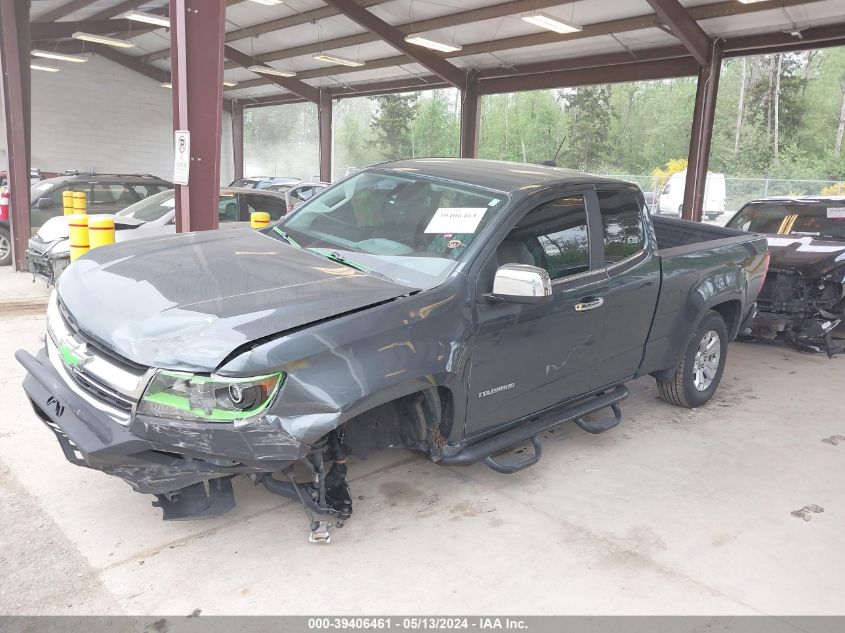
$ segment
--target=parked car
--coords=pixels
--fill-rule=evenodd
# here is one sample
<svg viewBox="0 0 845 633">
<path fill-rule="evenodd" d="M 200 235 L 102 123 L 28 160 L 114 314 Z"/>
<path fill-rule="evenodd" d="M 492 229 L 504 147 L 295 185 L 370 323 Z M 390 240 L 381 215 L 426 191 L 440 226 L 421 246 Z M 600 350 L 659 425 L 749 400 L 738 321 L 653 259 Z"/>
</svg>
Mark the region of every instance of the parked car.
<svg viewBox="0 0 845 633">
<path fill-rule="evenodd" d="M 286 199 L 287 211 L 289 213 L 304 202 L 331 185 L 331 183 L 319 182 L 302 182 L 286 184 L 275 184 L 267 187 L 268 190 L 280 192 L 284 193 Z"/>
<path fill-rule="evenodd" d="M 132 205 L 114 215 L 116 243 L 162 235 L 176 233 L 175 210 L 175 193 L 171 188 Z M 68 226 L 65 216 L 58 216 L 47 221 L 29 241 L 26 256 L 31 273 L 52 286 L 69 264 L 69 251 Z M 221 228 L 237 228 L 249 223 L 251 212 L 264 211 L 269 213 L 272 220 L 277 221 L 285 214 L 286 206 L 284 195 L 275 192 L 225 188 L 220 191 L 218 207 Z"/>
<path fill-rule="evenodd" d="M 31 226 L 33 233 L 49 219 L 63 214 L 63 202 L 62 195 L 64 191 L 84 191 L 87 195 L 87 211 L 91 214 L 116 212 L 138 201 L 172 187 L 171 183 L 151 175 L 133 174 L 78 174 L 74 173 L 36 182 L 31 185 Z M 7 265 L 11 263 L 11 250 L 6 251 L 3 247 L 4 243 L 10 243 L 10 226 L 8 218 L 0 220 L 0 265 Z"/>
<path fill-rule="evenodd" d="M 275 184 L 286 184 L 298 182 L 301 180 L 300 179 L 291 177 L 248 177 L 234 180 L 229 186 L 235 188 L 240 188 L 263 189 Z"/>
<path fill-rule="evenodd" d="M 682 212 L 687 172 L 686 170 L 672 174 L 660 193 L 657 204 L 657 210 L 658 214 L 680 216 Z M 705 219 L 714 220 L 725 212 L 726 196 L 725 174 L 708 173 L 706 179 L 702 213 Z"/>
<path fill-rule="evenodd" d="M 685 407 L 698 407 L 712 399 L 722 376 L 729 343 L 749 318 L 765 275 L 766 239 L 740 231 L 648 215 L 637 185 L 565 170 L 495 161 L 430 159 L 387 163 L 358 172 L 311 199 L 269 231 L 202 232 L 149 239 L 93 251 L 67 269 L 49 303 L 46 344 L 36 357 L 22 350 L 15 355 L 28 372 L 23 386 L 38 416 L 54 431 L 69 461 L 122 478 L 138 492 L 155 494 L 166 519 L 216 515 L 234 507 L 231 477 L 246 473 L 276 494 L 301 501 L 308 511 L 345 520 L 352 511 L 345 458 L 391 447 L 412 449 L 448 466 L 482 461 L 498 472 L 516 472 L 540 460 L 540 433 L 567 420 L 594 434 L 619 424 L 627 380 L 654 375 L 664 400 Z M 515 462 L 500 453 L 528 440 L 536 452 Z M 309 483 L 295 483 L 293 470 L 297 463 L 313 474 Z M 321 524 L 311 537 L 324 540 L 327 526 Z"/>
<path fill-rule="evenodd" d="M 739 210 L 727 223 L 728 227 L 767 234 L 771 260 L 765 284 L 758 300 L 759 311 L 753 323 L 752 334 L 767 339 L 781 338 L 804 350 L 825 352 L 829 355 L 845 352 L 845 344 L 832 336 L 845 317 L 845 197 L 801 196 L 797 197 L 773 197 L 751 201 Z"/>
</svg>

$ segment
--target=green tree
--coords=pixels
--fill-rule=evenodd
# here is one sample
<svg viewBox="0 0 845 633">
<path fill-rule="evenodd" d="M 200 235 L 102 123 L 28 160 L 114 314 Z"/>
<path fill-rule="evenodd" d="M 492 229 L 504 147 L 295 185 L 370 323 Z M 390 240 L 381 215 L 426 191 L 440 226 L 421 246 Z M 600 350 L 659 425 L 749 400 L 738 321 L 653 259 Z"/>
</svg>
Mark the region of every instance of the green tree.
<svg viewBox="0 0 845 633">
<path fill-rule="evenodd" d="M 456 114 L 456 102 L 450 100 L 450 93 L 454 93 L 454 99 L 458 98 L 457 91 L 435 90 L 421 96 L 417 103 L 416 114 L 411 125 L 412 155 L 416 157 L 444 157 L 457 156 L 459 152 L 459 124 Z"/>
<path fill-rule="evenodd" d="M 375 137 L 371 142 L 381 153 L 384 159 L 391 160 L 409 158 L 413 156 L 413 147 L 411 131 L 411 125 L 416 115 L 418 97 L 417 93 L 385 95 L 373 97 L 373 101 L 377 104 L 378 110 L 370 124 Z"/>
</svg>

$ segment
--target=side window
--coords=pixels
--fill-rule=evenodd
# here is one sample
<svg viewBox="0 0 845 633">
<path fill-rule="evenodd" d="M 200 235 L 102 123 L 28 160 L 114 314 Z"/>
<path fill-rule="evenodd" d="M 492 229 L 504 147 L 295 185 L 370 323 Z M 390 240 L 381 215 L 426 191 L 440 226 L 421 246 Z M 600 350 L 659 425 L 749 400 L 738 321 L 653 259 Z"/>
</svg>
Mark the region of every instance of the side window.
<svg viewBox="0 0 845 633">
<path fill-rule="evenodd" d="M 139 201 L 139 197 L 127 187 L 121 184 L 115 183 L 95 183 L 92 187 L 91 199 L 89 203 L 92 207 L 109 205 L 113 206 L 115 205 L 125 207 Z"/>
<path fill-rule="evenodd" d="M 597 191 L 602 220 L 605 258 L 605 264 L 609 265 L 621 261 L 643 249 L 645 245 L 645 240 L 642 213 L 637 197 L 632 193 L 625 191 Z"/>
<path fill-rule="evenodd" d="M 162 185 L 149 184 L 137 185 L 131 185 L 131 188 L 139 200 L 146 198 L 162 191 L 165 189 Z"/>
<path fill-rule="evenodd" d="M 63 205 L 63 191 L 81 191 L 90 195 L 89 187 L 88 183 L 81 182 L 79 183 L 70 183 L 57 187 L 51 192 L 41 197 L 46 197 L 52 200 L 53 206 L 62 207 Z M 47 184 L 45 188 L 49 189 L 51 185 Z"/>
<path fill-rule="evenodd" d="M 219 198 L 219 222 L 233 222 L 239 220 L 239 209 L 237 196 L 234 194 L 221 194 Z"/>
<path fill-rule="evenodd" d="M 589 270 L 589 239 L 586 208 L 583 196 L 579 195 L 553 200 L 530 211 L 508 235 L 498 248 L 496 253 L 497 267 L 508 263 L 527 264 L 547 269 L 552 280 L 562 278 Z"/>
<path fill-rule="evenodd" d="M 272 221 L 280 220 L 285 214 L 287 210 L 285 201 L 274 196 L 267 196 L 252 194 L 245 194 L 248 211 L 246 220 L 249 220 L 249 216 L 252 212 L 259 211 L 268 212 Z"/>
</svg>

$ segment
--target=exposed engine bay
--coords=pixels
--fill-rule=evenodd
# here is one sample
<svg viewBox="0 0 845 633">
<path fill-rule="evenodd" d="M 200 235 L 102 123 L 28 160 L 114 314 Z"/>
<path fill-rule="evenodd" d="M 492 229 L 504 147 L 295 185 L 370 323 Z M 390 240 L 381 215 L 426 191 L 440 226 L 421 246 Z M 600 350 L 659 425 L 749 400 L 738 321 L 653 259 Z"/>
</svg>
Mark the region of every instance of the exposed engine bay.
<svg viewBox="0 0 845 633">
<path fill-rule="evenodd" d="M 757 301 L 758 313 L 753 322 L 752 332 L 756 336 L 767 339 L 783 339 L 804 351 L 825 352 L 830 358 L 835 354 L 845 352 L 845 340 L 834 339 L 833 332 L 845 319 L 845 287 L 841 274 L 829 273 L 818 279 L 806 279 L 796 270 L 769 268 L 765 283 Z"/>
</svg>

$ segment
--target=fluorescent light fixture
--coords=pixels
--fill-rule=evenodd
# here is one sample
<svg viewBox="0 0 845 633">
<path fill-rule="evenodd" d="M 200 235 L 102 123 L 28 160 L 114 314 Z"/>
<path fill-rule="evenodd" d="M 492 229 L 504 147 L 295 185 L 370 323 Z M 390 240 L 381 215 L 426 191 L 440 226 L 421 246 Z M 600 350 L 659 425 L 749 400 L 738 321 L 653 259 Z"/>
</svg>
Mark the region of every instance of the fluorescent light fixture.
<svg viewBox="0 0 845 633">
<path fill-rule="evenodd" d="M 246 68 L 248 70 L 255 73 L 271 75 L 283 77 L 295 77 L 296 73 L 295 72 L 277 69 L 269 66 L 253 65 Z"/>
<path fill-rule="evenodd" d="M 129 48 L 134 47 L 134 44 L 128 41 L 116 38 L 82 32 L 76 32 L 72 34 L 72 38 L 85 41 L 113 46 L 121 48 Z"/>
<path fill-rule="evenodd" d="M 313 59 L 330 63 L 353 67 L 359 67 L 364 65 L 364 62 L 352 60 L 345 58 L 333 55 L 322 53 L 318 54 L 314 54 Z"/>
<path fill-rule="evenodd" d="M 567 34 L 581 31 L 582 27 L 577 25 L 571 24 L 541 12 L 534 12 L 521 16 L 522 20 L 540 27 L 562 34 Z"/>
<path fill-rule="evenodd" d="M 267 6 L 276 6 L 284 3 L 284 0 L 251 0 L 254 2 Z"/>
<path fill-rule="evenodd" d="M 448 53 L 463 50 L 461 45 L 441 43 L 433 40 L 415 35 L 408 35 L 404 38 L 407 43 L 410 43 L 434 50 Z"/>
<path fill-rule="evenodd" d="M 224 80 L 222 83 L 223 86 L 228 87 L 234 87 L 238 85 L 238 82 L 232 81 L 228 81 Z"/>
<path fill-rule="evenodd" d="M 739 0 L 740 3 L 747 4 L 751 4 L 761 2 L 767 1 L 765 0 Z"/>
<path fill-rule="evenodd" d="M 62 61 L 81 63 L 89 60 L 85 57 L 73 55 L 70 55 L 38 49 L 30 50 L 31 56 Z"/>
<path fill-rule="evenodd" d="M 134 10 L 132 10 L 124 15 L 125 18 L 131 20 L 145 23 L 170 28 L 170 21 L 168 17 L 150 13 Z"/>
<path fill-rule="evenodd" d="M 162 82 L 161 81 L 160 86 L 164 88 L 172 89 L 172 83 L 170 82 Z"/>
<path fill-rule="evenodd" d="M 59 70 L 58 68 L 36 64 L 31 63 L 30 68 L 34 70 L 38 70 L 48 72 L 58 72 Z"/>
</svg>

